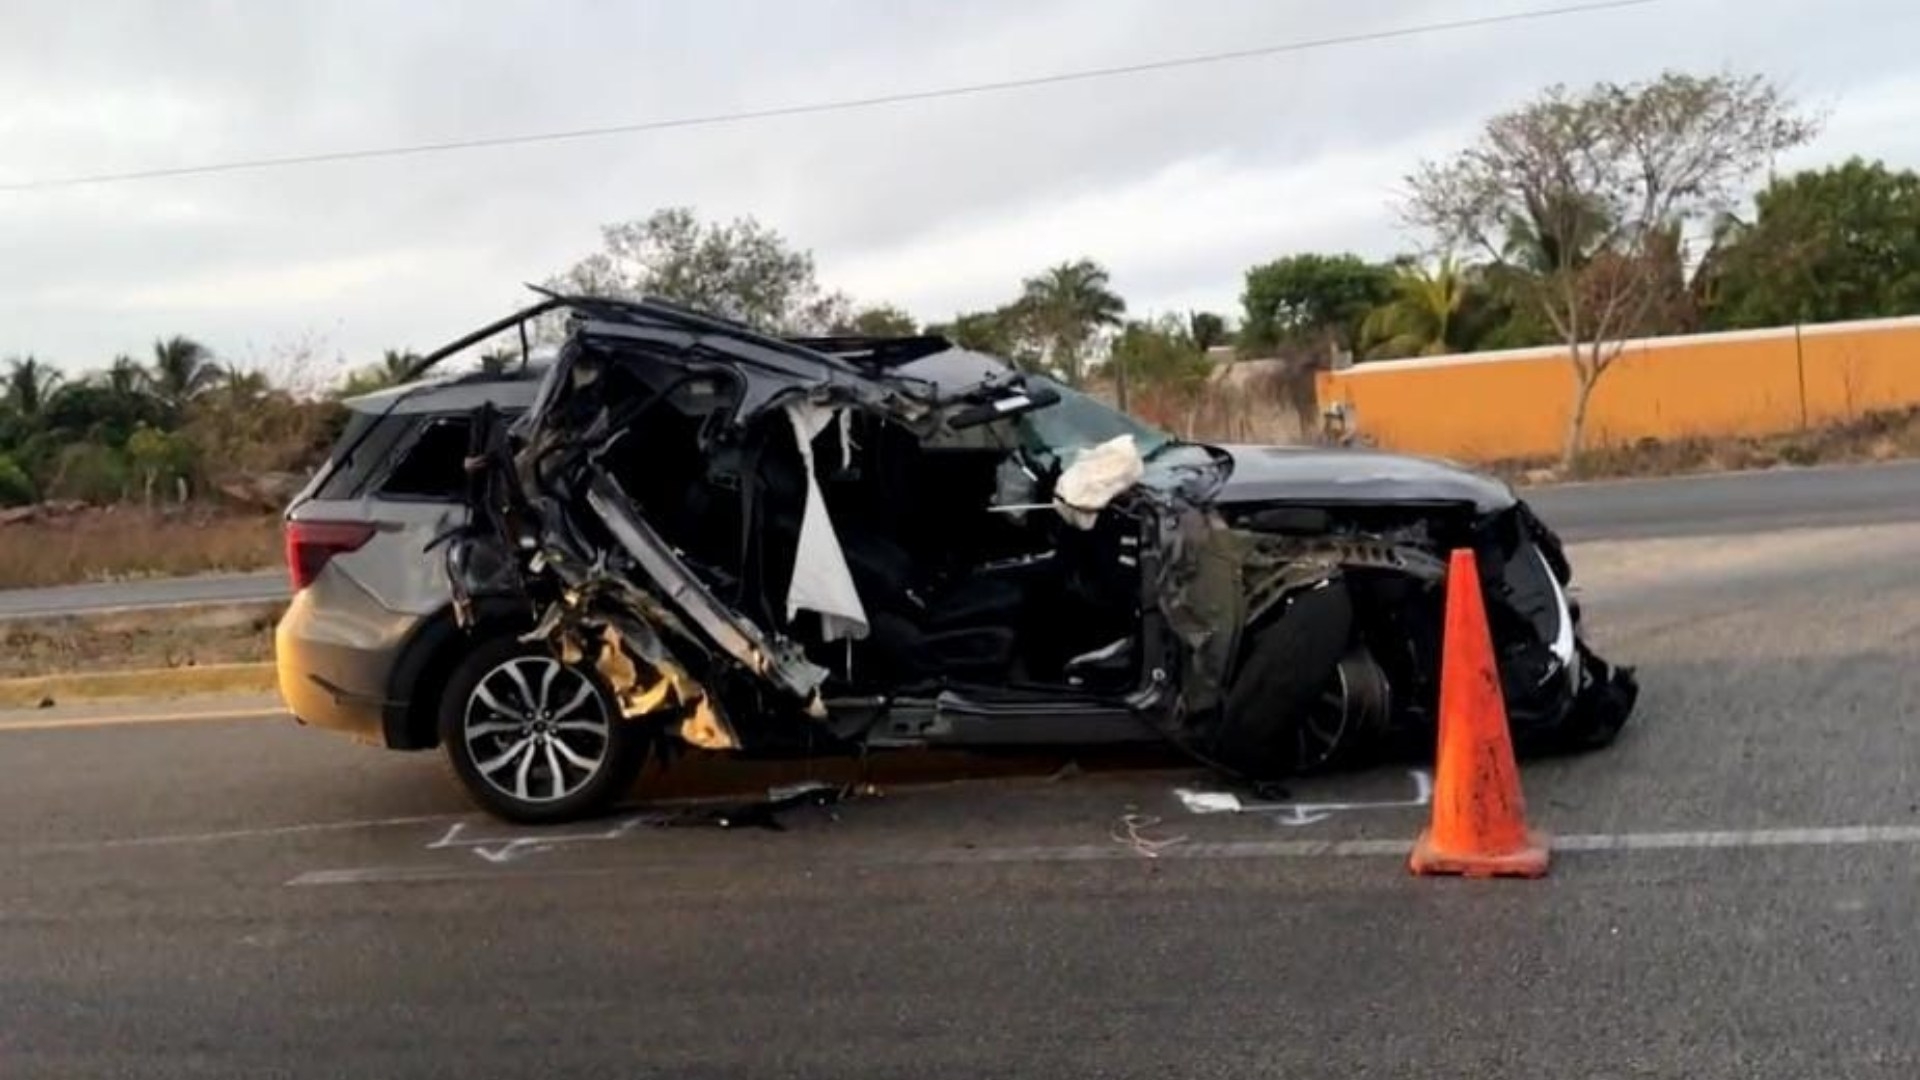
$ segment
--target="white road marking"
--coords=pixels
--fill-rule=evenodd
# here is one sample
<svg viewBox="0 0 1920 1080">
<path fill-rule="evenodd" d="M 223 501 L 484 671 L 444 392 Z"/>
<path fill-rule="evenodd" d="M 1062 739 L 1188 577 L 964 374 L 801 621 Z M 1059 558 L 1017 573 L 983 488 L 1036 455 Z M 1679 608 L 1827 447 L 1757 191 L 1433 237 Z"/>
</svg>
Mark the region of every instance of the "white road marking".
<svg viewBox="0 0 1920 1080">
<path fill-rule="evenodd" d="M 428 866 L 396 866 L 319 870 L 305 872 L 287 882 L 288 886 L 310 886 L 469 881 L 478 878 L 492 878 L 522 876 L 536 878 L 578 876 L 577 872 L 548 868 L 537 872 L 523 869 L 479 871 L 470 864 L 463 863 L 456 865 Z"/>
<path fill-rule="evenodd" d="M 1920 826 L 1844 826 L 1838 827 L 1591 834 L 1573 834 L 1551 838 L 1550 846 L 1556 851 L 1584 853 L 1920 845 Z M 842 856 L 812 860 L 815 868 L 1032 864 L 1131 861 L 1141 857 L 1132 847 L 1105 844 L 964 849 Z M 1412 842 L 1400 839 L 1300 840 L 1185 842 L 1155 851 L 1159 861 L 1259 859 L 1361 858 L 1406 858 Z M 601 877 L 630 873 L 641 866 L 562 867 L 530 871 L 488 871 L 470 865 L 466 867 L 380 866 L 308 871 L 286 882 L 287 886 L 311 886 L 483 880 L 502 876 L 549 877 Z M 675 866 L 650 860 L 643 867 L 650 872 L 671 871 Z M 740 870 L 766 866 L 764 859 L 736 864 Z M 704 870 L 725 868 L 712 863 L 701 863 Z"/>
<path fill-rule="evenodd" d="M 471 816 L 466 814 L 436 814 L 427 815 L 305 824 L 185 834 L 170 834 L 85 841 L 66 841 L 23 845 L 17 850 L 38 851 L 80 851 L 182 845 L 218 844 L 234 841 L 285 837 L 305 834 L 389 828 L 441 822 Z"/>
<path fill-rule="evenodd" d="M 1553 849 L 1585 852 L 1794 847 L 1834 847 L 1920 844 L 1920 826 L 1858 826 L 1617 834 L 1579 834 L 1552 838 Z"/>
<path fill-rule="evenodd" d="M 1337 813 L 1349 811 L 1424 807 L 1431 803 L 1433 789 L 1431 776 L 1423 770 L 1407 770 L 1414 786 L 1413 798 L 1407 800 L 1310 803 L 1291 802 L 1247 803 L 1231 792 L 1175 789 L 1175 794 L 1189 812 L 1194 814 L 1243 813 L 1271 816 L 1277 824 L 1295 827 L 1310 825 L 1326 820 Z"/>
<path fill-rule="evenodd" d="M 172 713 L 19 719 L 0 721 L 0 733 L 162 724 L 279 719 L 287 718 L 290 714 L 285 708 L 264 707 L 251 709 Z"/>
<path fill-rule="evenodd" d="M 454 822 L 441 837 L 426 845 L 426 850 L 467 849 L 484 861 L 494 864 L 504 864 L 525 856 L 549 850 L 556 846 L 569 843 L 613 841 L 619 839 L 641 825 L 658 824 L 669 819 L 665 814 L 635 814 L 616 821 L 608 827 L 589 832 L 564 832 L 557 830 L 543 830 L 507 836 L 489 836 L 470 829 L 467 821 Z"/>
</svg>

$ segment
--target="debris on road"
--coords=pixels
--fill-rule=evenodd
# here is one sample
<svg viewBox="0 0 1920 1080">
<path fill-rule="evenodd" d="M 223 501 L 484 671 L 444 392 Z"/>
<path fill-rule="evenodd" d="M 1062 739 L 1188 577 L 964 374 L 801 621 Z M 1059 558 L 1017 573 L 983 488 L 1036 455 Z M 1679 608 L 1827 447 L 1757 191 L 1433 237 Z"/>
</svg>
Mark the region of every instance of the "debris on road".
<svg viewBox="0 0 1920 1080">
<path fill-rule="evenodd" d="M 1163 850 L 1185 842 L 1188 838 L 1184 835 L 1161 838 L 1146 836 L 1146 830 L 1156 828 L 1162 824 L 1162 819 L 1157 816 L 1130 812 L 1123 815 L 1111 835 L 1114 841 L 1127 846 L 1143 858 L 1152 859 L 1158 858 Z"/>
</svg>

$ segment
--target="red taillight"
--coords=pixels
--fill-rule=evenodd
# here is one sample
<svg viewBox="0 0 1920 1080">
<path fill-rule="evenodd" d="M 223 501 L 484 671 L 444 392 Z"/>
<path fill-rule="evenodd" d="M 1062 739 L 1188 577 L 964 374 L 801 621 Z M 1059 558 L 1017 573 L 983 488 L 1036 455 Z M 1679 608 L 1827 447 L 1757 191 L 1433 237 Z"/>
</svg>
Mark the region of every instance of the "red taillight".
<svg viewBox="0 0 1920 1080">
<path fill-rule="evenodd" d="M 335 555 L 354 551 L 362 546 L 374 535 L 376 528 L 371 523 L 295 521 L 287 524 L 285 532 L 286 558 L 294 590 L 298 591 L 311 584 L 329 560 Z"/>
</svg>

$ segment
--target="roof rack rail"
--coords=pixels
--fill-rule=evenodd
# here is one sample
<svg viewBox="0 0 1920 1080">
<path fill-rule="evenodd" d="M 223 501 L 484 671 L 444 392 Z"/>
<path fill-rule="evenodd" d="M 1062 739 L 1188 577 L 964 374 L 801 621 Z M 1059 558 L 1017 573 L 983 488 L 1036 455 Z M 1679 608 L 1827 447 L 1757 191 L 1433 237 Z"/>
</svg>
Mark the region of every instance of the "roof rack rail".
<svg viewBox="0 0 1920 1080">
<path fill-rule="evenodd" d="M 812 337 L 780 337 L 742 323 L 653 296 L 632 299 L 565 294 L 539 286 L 527 286 L 545 299 L 475 330 L 423 356 L 408 369 L 402 381 L 417 380 L 441 361 L 497 334 L 518 328 L 524 355 L 528 355 L 526 324 L 544 315 L 561 310 L 607 322 L 654 326 L 725 336 L 818 363 L 857 370 L 857 360 L 864 359 L 885 368 L 950 347 L 945 339 L 928 336 L 892 339 L 844 336 Z"/>
<path fill-rule="evenodd" d="M 868 361 L 884 368 L 890 368 L 953 348 L 951 340 L 940 335 L 922 334 L 894 337 L 855 335 L 841 335 L 794 337 L 786 340 L 814 351 L 853 360 Z"/>
</svg>

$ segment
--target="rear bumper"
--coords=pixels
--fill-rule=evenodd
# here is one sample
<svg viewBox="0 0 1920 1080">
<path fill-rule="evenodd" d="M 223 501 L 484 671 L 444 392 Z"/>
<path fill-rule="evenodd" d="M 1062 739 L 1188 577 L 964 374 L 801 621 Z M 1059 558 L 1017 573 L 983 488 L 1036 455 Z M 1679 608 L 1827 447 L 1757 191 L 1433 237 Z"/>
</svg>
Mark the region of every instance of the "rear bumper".
<svg viewBox="0 0 1920 1080">
<path fill-rule="evenodd" d="M 419 616 L 387 611 L 344 575 L 324 571 L 312 585 L 296 594 L 275 629 L 275 652 L 278 684 L 288 708 L 302 724 L 335 731 L 372 746 L 393 746 L 386 719 L 391 711 L 387 693 L 394 669 L 420 620 Z"/>
</svg>

